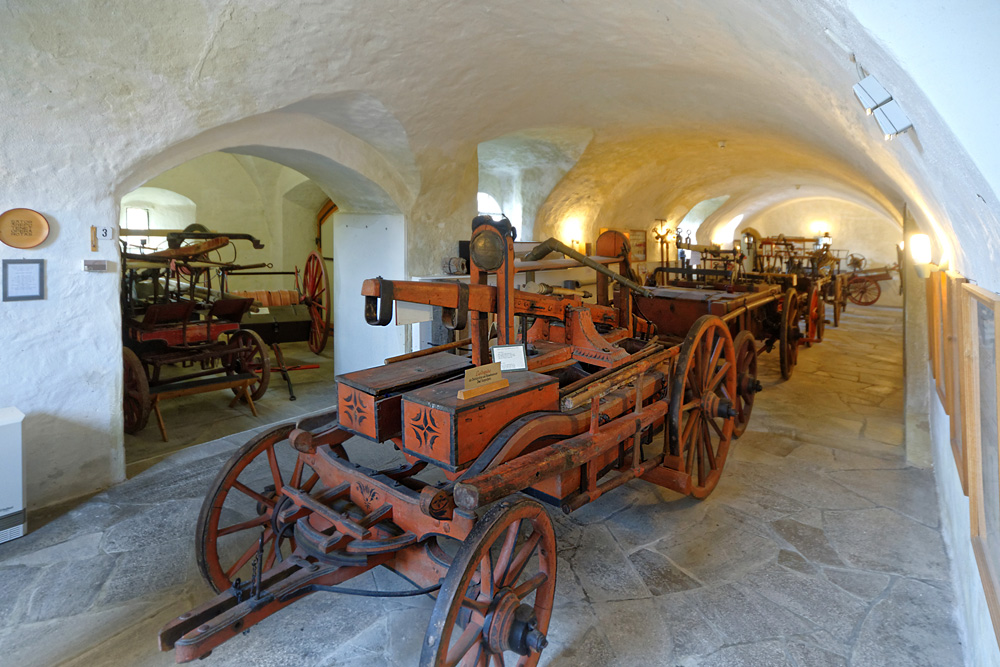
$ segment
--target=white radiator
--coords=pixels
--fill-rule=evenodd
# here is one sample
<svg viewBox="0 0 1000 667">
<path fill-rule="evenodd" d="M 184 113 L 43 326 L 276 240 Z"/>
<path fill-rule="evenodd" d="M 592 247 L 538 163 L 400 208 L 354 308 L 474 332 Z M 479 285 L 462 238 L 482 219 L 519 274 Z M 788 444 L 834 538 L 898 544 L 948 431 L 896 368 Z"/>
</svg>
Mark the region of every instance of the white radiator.
<svg viewBox="0 0 1000 667">
<path fill-rule="evenodd" d="M 26 528 L 25 491 L 22 440 L 22 422 L 25 416 L 16 407 L 0 408 L 0 544 L 22 536 Z"/>
</svg>

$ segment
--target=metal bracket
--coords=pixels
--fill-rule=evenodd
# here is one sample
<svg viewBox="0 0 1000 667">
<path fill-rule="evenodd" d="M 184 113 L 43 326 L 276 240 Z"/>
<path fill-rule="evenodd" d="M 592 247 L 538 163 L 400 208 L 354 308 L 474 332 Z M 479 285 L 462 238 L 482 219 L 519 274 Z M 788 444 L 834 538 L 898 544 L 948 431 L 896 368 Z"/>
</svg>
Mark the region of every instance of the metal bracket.
<svg viewBox="0 0 1000 667">
<path fill-rule="evenodd" d="M 451 330 L 462 330 L 466 328 L 468 320 L 469 286 L 464 283 L 458 283 L 458 303 L 457 308 L 443 308 L 442 317 L 442 322 L 447 329 Z"/>
<path fill-rule="evenodd" d="M 386 326 L 391 322 L 393 313 L 394 292 L 392 281 L 386 281 L 380 276 L 375 279 L 379 285 L 379 297 L 365 296 L 365 320 L 369 325 L 378 326 Z"/>
</svg>

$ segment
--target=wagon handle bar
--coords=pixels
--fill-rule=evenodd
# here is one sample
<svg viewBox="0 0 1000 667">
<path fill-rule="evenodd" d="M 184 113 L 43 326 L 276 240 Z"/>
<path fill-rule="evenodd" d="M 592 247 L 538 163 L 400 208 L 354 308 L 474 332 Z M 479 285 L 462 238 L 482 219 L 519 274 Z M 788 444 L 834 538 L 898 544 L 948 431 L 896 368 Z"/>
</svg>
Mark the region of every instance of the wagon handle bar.
<svg viewBox="0 0 1000 667">
<path fill-rule="evenodd" d="M 645 297 L 653 297 L 652 292 L 629 279 L 569 247 L 555 238 L 550 238 L 535 247 L 523 257 L 527 261 L 533 261 L 541 259 L 551 252 L 557 251 L 603 274 L 634 292 Z"/>
</svg>

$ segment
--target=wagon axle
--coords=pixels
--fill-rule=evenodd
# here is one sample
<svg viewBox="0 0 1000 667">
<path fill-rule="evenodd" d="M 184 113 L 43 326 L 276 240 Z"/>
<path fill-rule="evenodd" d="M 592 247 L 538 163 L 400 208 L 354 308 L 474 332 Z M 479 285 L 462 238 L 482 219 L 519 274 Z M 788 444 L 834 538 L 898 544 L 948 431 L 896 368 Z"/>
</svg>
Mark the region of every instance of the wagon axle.
<svg viewBox="0 0 1000 667">
<path fill-rule="evenodd" d="M 503 588 L 497 594 L 489 607 L 483 627 L 483 636 L 492 652 L 499 654 L 505 651 L 512 651 L 525 657 L 532 651 L 539 653 L 549 644 L 545 634 L 537 629 L 537 616 L 533 608 L 526 604 L 521 604 L 518 595 L 510 588 Z"/>
<path fill-rule="evenodd" d="M 758 379 L 748 374 L 741 374 L 738 379 L 738 390 L 741 395 L 746 394 L 754 394 L 763 391 L 763 385 Z"/>
<path fill-rule="evenodd" d="M 701 398 L 701 408 L 706 417 L 713 418 L 730 418 L 738 416 L 738 412 L 734 407 L 732 401 L 726 398 L 721 397 L 714 393 L 710 393 Z"/>
</svg>

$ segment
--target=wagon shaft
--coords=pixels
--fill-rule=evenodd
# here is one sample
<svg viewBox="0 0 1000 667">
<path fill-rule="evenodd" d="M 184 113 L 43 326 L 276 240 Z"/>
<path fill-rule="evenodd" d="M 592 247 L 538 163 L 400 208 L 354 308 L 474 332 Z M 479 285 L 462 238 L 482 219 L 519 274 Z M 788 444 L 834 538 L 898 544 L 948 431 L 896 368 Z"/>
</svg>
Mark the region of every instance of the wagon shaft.
<svg viewBox="0 0 1000 667">
<path fill-rule="evenodd" d="M 334 585 L 350 579 L 379 564 L 376 558 L 360 567 L 322 566 L 299 559 L 287 559 L 285 564 L 267 572 L 259 583 L 261 589 L 258 596 L 248 594 L 249 583 L 237 591 L 229 590 L 175 619 L 160 630 L 159 644 L 161 651 L 175 650 L 175 662 L 182 663 L 205 657 L 215 648 L 296 600 L 295 592 L 313 584 Z M 241 602 L 236 601 L 243 597 L 248 597 Z M 387 554 L 382 560 L 390 559 Z"/>
<path fill-rule="evenodd" d="M 237 570 L 226 571 L 220 595 L 166 625 L 160 632 L 161 650 L 175 649 L 178 663 L 205 656 L 212 649 L 304 595 L 343 582 L 381 564 L 399 572 L 412 582 L 433 587 L 445 574 L 443 555 L 429 556 L 434 547 L 427 539 L 434 535 L 448 535 L 462 540 L 472 528 L 473 518 L 455 510 L 453 504 L 441 503 L 436 489 L 411 479 L 407 468 L 381 472 L 346 462 L 334 451 L 350 434 L 337 427 L 310 432 L 285 426 L 277 430 L 264 452 L 270 460 L 274 444 L 294 442 L 299 451 L 295 471 L 270 499 L 235 480 L 226 488 L 258 498 L 260 518 L 216 529 L 217 537 L 243 531 L 271 544 L 271 550 L 259 549 L 255 539 L 236 565 L 255 559 L 250 581 L 233 580 L 229 588 L 223 588 Z M 279 560 L 275 555 L 283 547 L 276 535 L 296 544 L 290 554 Z M 216 497 L 208 506 L 217 512 L 224 501 Z"/>
</svg>

